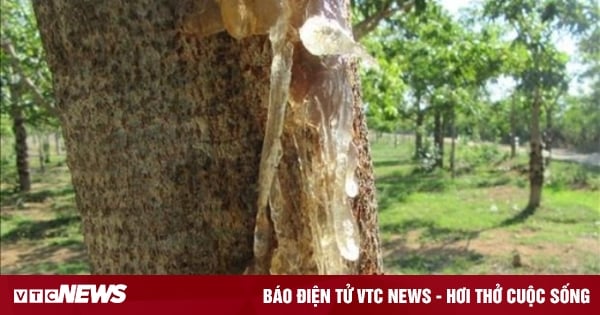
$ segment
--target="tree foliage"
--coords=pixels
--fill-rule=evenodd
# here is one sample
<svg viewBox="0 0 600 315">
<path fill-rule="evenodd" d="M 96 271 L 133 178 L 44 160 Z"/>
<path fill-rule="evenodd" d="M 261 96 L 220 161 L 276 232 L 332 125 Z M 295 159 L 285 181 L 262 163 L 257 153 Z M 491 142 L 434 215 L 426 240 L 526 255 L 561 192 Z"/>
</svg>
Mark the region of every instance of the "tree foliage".
<svg viewBox="0 0 600 315">
<path fill-rule="evenodd" d="M 434 2 L 428 2 L 427 7 L 419 14 L 399 15 L 374 32 L 364 41 L 372 53 L 377 56 L 382 70 L 378 72 L 369 71 L 364 74 L 365 97 L 373 127 L 390 131 L 390 126 L 399 126 L 398 119 L 409 120 L 416 123 L 416 132 L 422 135 L 426 134 L 427 116 L 445 116 L 437 120 L 447 126 L 454 121 L 455 112 L 459 111 L 473 117 L 481 114 L 481 102 L 477 101 L 485 82 L 500 73 L 508 47 L 499 40 L 500 33 L 492 28 L 485 28 L 478 32 L 470 31 L 465 24 L 455 21 L 450 14 Z M 438 126 L 438 133 L 444 133 L 444 126 Z"/>
<path fill-rule="evenodd" d="M 600 41 L 600 26 L 597 22 L 594 27 L 584 36 L 579 43 L 579 50 L 581 54 L 581 61 L 585 64 L 585 69 L 579 78 L 582 82 L 587 83 L 579 94 L 569 97 L 564 105 L 564 111 L 557 126 L 566 143 L 574 144 L 575 148 L 585 151 L 596 151 L 600 150 Z"/>
<path fill-rule="evenodd" d="M 54 117 L 54 113 L 50 72 L 43 57 L 43 50 L 35 19 L 29 2 L 18 0 L 11 0 L 1 2 L 1 21 L 2 25 L 0 58 L 1 62 L 0 77 L 1 90 L 3 96 L 0 102 L 0 113 L 8 115 L 14 106 L 19 106 L 25 113 L 26 120 L 30 125 L 39 127 L 48 126 L 56 126 L 57 122 Z M 18 102 L 11 101 L 11 85 L 20 89 Z"/>
<path fill-rule="evenodd" d="M 353 32 L 356 39 L 360 39 L 377 28 L 378 25 L 382 22 L 388 22 L 397 17 L 400 12 L 408 12 L 414 8 L 416 12 L 422 12 L 426 7 L 426 0 L 351 0 L 351 4 L 354 12 L 353 16 L 355 21 L 357 21 L 353 26 Z"/>
</svg>

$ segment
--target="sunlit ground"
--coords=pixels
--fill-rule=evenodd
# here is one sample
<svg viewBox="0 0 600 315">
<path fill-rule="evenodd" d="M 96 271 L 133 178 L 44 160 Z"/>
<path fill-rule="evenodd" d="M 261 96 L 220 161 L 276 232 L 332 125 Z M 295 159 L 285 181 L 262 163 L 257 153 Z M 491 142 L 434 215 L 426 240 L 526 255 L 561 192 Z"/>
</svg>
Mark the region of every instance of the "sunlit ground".
<svg viewBox="0 0 600 315">
<path fill-rule="evenodd" d="M 411 160 L 412 144 L 410 139 L 401 140 L 396 147 L 389 136 L 374 142 L 372 147 L 376 175 L 381 233 L 386 274 L 419 274 L 600 274 L 600 168 L 568 162 L 552 162 L 543 197 L 543 206 L 532 214 L 522 212 L 528 198 L 526 153 L 514 160 L 508 159 L 505 151 L 494 146 L 460 146 L 457 155 L 457 177 L 452 179 L 447 170 L 428 172 L 419 170 L 420 163 Z M 80 221 L 74 206 L 74 194 L 64 156 L 52 156 L 45 172 L 41 173 L 35 159 L 31 161 L 33 185 L 31 193 L 24 195 L 14 193 L 14 169 L 3 165 L 1 191 L 1 270 L 2 274 L 27 273 L 64 274 L 89 272 L 80 226 Z"/>
</svg>

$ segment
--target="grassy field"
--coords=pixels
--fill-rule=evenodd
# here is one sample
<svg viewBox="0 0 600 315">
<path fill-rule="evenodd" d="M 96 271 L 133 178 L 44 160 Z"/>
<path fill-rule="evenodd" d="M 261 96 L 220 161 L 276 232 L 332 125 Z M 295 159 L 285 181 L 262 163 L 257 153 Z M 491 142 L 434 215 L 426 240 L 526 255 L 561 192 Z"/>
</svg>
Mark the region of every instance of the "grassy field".
<svg viewBox="0 0 600 315">
<path fill-rule="evenodd" d="M 0 188 L 0 222 L 1 274 L 67 274 L 90 273 L 80 227 L 80 220 L 75 207 L 75 199 L 68 169 L 64 162 L 64 157 L 58 157 L 54 156 L 44 172 L 33 166 L 31 170 L 32 184 L 32 191 L 27 194 L 14 193 L 16 175 L 12 169 L 3 166 L 2 181 Z"/>
<path fill-rule="evenodd" d="M 384 249 L 384 261 L 387 273 L 418 274 L 543 274 L 563 273 L 594 274 L 600 273 L 600 193 L 598 189 L 600 169 L 566 162 L 552 161 L 547 186 L 543 193 L 543 205 L 532 214 L 524 209 L 528 198 L 526 166 L 527 160 L 524 154 L 510 161 L 503 151 L 492 146 L 461 147 L 457 153 L 458 176 L 454 179 L 445 171 L 424 172 L 410 159 L 411 145 L 405 142 L 396 147 L 383 141 L 372 144 L 379 204 L 381 233 Z"/>
<path fill-rule="evenodd" d="M 381 232 L 387 274 L 543 274 L 561 273 L 596 274 L 600 272 L 600 169 L 571 163 L 552 162 L 543 199 L 543 206 L 533 213 L 522 211 L 527 199 L 526 156 L 509 161 L 503 151 L 488 145 L 469 147 L 463 144 L 458 151 L 456 178 L 451 178 L 447 171 L 422 171 L 419 164 L 410 159 L 411 142 L 402 142 L 397 146 L 384 139 L 372 145 L 377 184 Z M 1 270 L 3 274 L 39 273 L 60 274 L 85 273 L 89 271 L 80 229 L 80 221 L 74 206 L 74 194 L 64 157 L 54 155 L 44 174 L 32 164 L 33 191 L 25 195 L 14 192 L 15 173 L 11 165 L 2 165 L 2 180 L 0 186 L 1 224 L 0 228 Z"/>
</svg>

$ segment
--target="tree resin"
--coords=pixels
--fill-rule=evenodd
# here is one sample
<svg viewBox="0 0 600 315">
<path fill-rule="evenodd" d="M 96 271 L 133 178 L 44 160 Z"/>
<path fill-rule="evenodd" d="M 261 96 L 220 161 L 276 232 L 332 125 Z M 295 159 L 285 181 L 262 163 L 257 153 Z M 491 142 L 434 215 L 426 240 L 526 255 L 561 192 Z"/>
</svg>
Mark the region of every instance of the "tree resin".
<svg viewBox="0 0 600 315">
<path fill-rule="evenodd" d="M 358 153 L 353 141 L 353 95 L 348 64 L 351 57 L 358 57 L 370 64 L 376 64 L 364 48 L 355 42 L 345 17 L 341 15 L 345 0 L 204 0 L 198 16 L 202 18 L 197 27 L 200 36 L 206 36 L 224 29 L 233 37 L 239 39 L 258 34 L 269 34 L 272 52 L 269 99 L 265 132 L 259 170 L 257 210 L 254 239 L 255 273 L 277 273 L 285 269 L 281 264 L 294 264 L 303 255 L 293 250 L 301 240 L 290 238 L 286 229 L 297 228 L 283 212 L 284 205 L 282 188 L 277 175 L 283 148 L 282 141 L 283 133 L 287 130 L 289 134 L 303 136 L 299 130 L 307 129 L 318 137 L 319 145 L 316 151 L 297 150 L 298 167 L 302 175 L 303 191 L 313 201 L 308 208 L 298 208 L 308 220 L 313 244 L 310 249 L 319 274 L 348 273 L 346 261 L 357 261 L 360 254 L 360 244 L 357 223 L 353 213 L 351 199 L 359 194 L 359 186 L 355 174 L 358 163 Z M 287 107 L 292 107 L 293 121 L 285 121 Z"/>
<path fill-rule="evenodd" d="M 344 5 L 344 1 L 330 1 L 316 0 L 308 2 L 304 24 L 299 28 L 299 36 L 303 45 L 312 55 L 319 56 L 324 66 L 319 73 L 317 80 L 312 81 L 307 93 L 302 102 L 302 106 L 308 106 L 312 117 L 319 117 L 312 123 L 319 124 L 323 145 L 322 157 L 330 176 L 325 188 L 328 194 L 325 198 L 330 214 L 329 220 L 334 228 L 326 227 L 322 233 L 326 235 L 332 232 L 340 254 L 346 259 L 352 261 L 358 260 L 360 252 L 359 235 L 356 220 L 352 212 L 352 206 L 349 199 L 358 195 L 359 189 L 355 176 L 355 172 L 358 165 L 358 152 L 352 141 L 353 108 L 352 87 L 346 65 L 352 55 L 373 63 L 373 58 L 368 55 L 362 46 L 356 43 L 349 28 L 345 24 L 345 20 L 340 14 L 340 6 Z M 331 256 L 324 255 L 325 259 Z"/>
</svg>

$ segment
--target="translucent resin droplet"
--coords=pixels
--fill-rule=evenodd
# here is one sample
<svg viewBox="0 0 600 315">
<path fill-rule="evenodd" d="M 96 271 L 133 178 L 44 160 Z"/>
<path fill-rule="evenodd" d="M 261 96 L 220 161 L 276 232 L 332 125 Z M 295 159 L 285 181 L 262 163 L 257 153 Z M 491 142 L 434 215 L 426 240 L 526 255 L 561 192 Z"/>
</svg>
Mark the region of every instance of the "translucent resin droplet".
<svg viewBox="0 0 600 315">
<path fill-rule="evenodd" d="M 354 164 L 347 163 L 352 160 L 348 154 L 348 148 L 337 146 L 337 152 L 335 173 L 336 175 L 335 179 L 332 212 L 333 210 L 334 230 L 339 252 L 345 259 L 353 261 L 358 259 L 359 251 L 357 226 L 352 211 L 351 204 L 348 202 L 347 195 L 351 194 L 358 195 L 358 188 L 353 178 Z M 349 173 L 351 177 L 350 183 L 348 180 Z M 353 182 L 356 187 L 352 187 Z"/>
<path fill-rule="evenodd" d="M 352 54 L 355 50 L 357 45 L 354 41 L 351 34 L 340 25 L 337 21 L 320 16 L 313 16 L 308 19 L 299 30 L 300 39 L 305 47 L 311 54 L 316 55 Z"/>
<path fill-rule="evenodd" d="M 345 191 L 349 198 L 353 198 L 357 196 L 359 192 L 359 188 L 358 181 L 355 174 L 355 171 L 358 165 L 358 151 L 356 147 L 351 140 L 348 147 L 348 163 L 346 168 Z M 352 127 L 348 127 L 349 129 Z"/>
<path fill-rule="evenodd" d="M 345 191 L 348 197 L 353 198 L 357 196 L 359 191 L 359 187 L 353 171 L 349 171 L 346 176 L 345 185 Z"/>
<path fill-rule="evenodd" d="M 256 34 L 266 34 L 282 14 L 281 0 L 263 0 L 259 1 L 245 0 L 217 0 L 221 10 L 221 15 L 224 26 L 228 33 L 235 38 L 240 39 Z"/>
<path fill-rule="evenodd" d="M 343 204 L 341 209 L 337 209 L 339 212 L 343 211 L 346 213 L 345 218 L 336 218 L 335 222 L 335 232 L 337 245 L 341 255 L 346 259 L 352 261 L 356 261 L 359 257 L 360 249 L 357 238 L 356 224 L 353 221 L 352 215 L 347 207 L 343 207 Z"/>
<path fill-rule="evenodd" d="M 269 271 L 277 273 L 279 265 L 273 262 L 278 261 L 276 257 L 269 257 L 273 245 L 271 237 L 274 231 L 277 239 L 280 257 L 295 256 L 295 251 L 288 250 L 289 239 L 281 237 L 282 233 L 286 224 L 281 215 L 281 203 L 277 202 L 278 196 L 281 192 L 280 185 L 276 179 L 277 167 L 280 161 L 282 149 L 281 140 L 284 124 L 285 111 L 287 106 L 288 95 L 291 78 L 291 71 L 293 59 L 293 45 L 287 36 L 288 28 L 289 11 L 286 6 L 286 10 L 278 19 L 276 24 L 270 28 L 269 34 L 273 55 L 271 68 L 269 100 L 265 132 L 261 154 L 259 168 L 257 208 L 255 231 L 254 253 L 256 268 L 261 272 Z M 248 13 L 240 9 L 239 17 L 245 18 Z M 270 203 L 270 220 L 269 213 L 265 210 Z M 236 2 L 241 5 L 244 1 Z"/>
<path fill-rule="evenodd" d="M 364 61 L 366 66 L 372 68 L 377 68 L 377 61 L 359 44 L 354 41 L 352 33 L 341 25 L 335 20 L 326 18 L 322 16 L 318 15 L 308 18 L 299 30 L 300 38 L 304 46 L 311 54 L 319 56 L 326 55 L 352 55 L 360 58 Z"/>
</svg>

